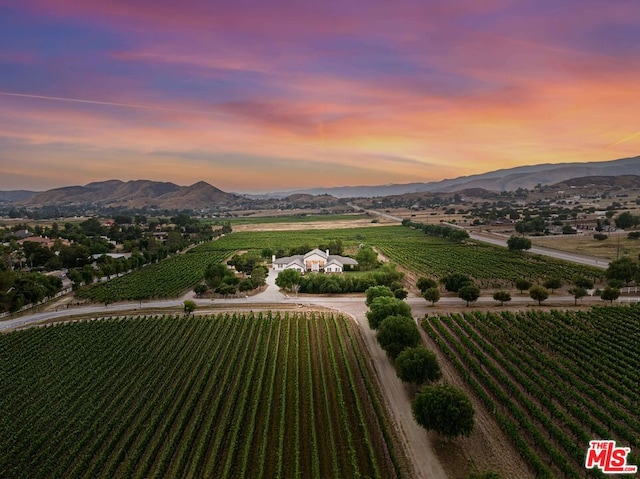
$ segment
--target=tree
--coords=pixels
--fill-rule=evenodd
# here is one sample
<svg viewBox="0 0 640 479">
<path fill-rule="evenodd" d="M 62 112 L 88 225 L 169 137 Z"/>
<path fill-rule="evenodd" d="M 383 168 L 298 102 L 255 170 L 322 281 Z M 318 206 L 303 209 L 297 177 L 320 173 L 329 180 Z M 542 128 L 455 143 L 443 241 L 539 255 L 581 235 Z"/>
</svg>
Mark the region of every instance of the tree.
<svg viewBox="0 0 640 479">
<path fill-rule="evenodd" d="M 574 285 L 581 288 L 588 289 L 592 289 L 594 285 L 594 282 L 590 279 L 581 276 L 574 278 Z"/>
<path fill-rule="evenodd" d="M 208 289 L 206 285 L 202 284 L 199 284 L 195 286 L 193 290 L 196 295 L 199 296 L 203 295 L 207 290 Z"/>
<path fill-rule="evenodd" d="M 235 294 L 237 291 L 237 287 L 234 285 L 226 283 L 221 283 L 215 290 L 215 292 L 222 295 L 226 297 L 226 296 Z"/>
<path fill-rule="evenodd" d="M 469 436 L 473 430 L 474 422 L 474 411 L 470 400 L 462 391 L 448 384 L 442 384 L 431 386 L 427 386 L 417 393 L 412 403 L 412 412 L 417 423 L 428 430 L 432 430 L 442 435 L 453 438 L 460 436 Z"/>
<path fill-rule="evenodd" d="M 408 295 L 408 291 L 403 288 L 399 288 L 394 290 L 393 291 L 394 297 L 398 299 L 402 300 L 406 299 Z"/>
<path fill-rule="evenodd" d="M 73 282 L 72 283 L 72 289 L 75 290 L 79 289 L 83 280 L 81 272 L 78 270 L 71 270 L 67 275 L 68 279 Z"/>
<path fill-rule="evenodd" d="M 220 263 L 216 263 L 208 265 L 205 271 L 204 277 L 207 284 L 210 288 L 215 289 L 221 284 L 226 275 L 232 274 L 228 268 L 224 264 Z"/>
<path fill-rule="evenodd" d="M 430 278 L 424 277 L 420 277 L 416 283 L 416 287 L 423 293 L 428 289 L 432 288 L 436 288 L 438 285 L 436 281 Z"/>
<path fill-rule="evenodd" d="M 466 301 L 466 305 L 469 306 L 470 302 L 475 302 L 479 298 L 480 294 L 480 288 L 473 284 L 466 284 L 460 288 L 458 292 L 458 296 L 462 299 Z"/>
<path fill-rule="evenodd" d="M 432 306 L 435 306 L 435 304 L 440 298 L 440 292 L 439 288 L 435 287 L 431 287 L 424 291 L 423 296 L 424 299 L 432 302 Z"/>
<path fill-rule="evenodd" d="M 184 312 L 187 316 L 191 314 L 196 308 L 196 304 L 194 301 L 190 300 L 185 300 L 183 304 L 183 308 Z"/>
<path fill-rule="evenodd" d="M 618 299 L 620 295 L 620 290 L 616 288 L 613 288 L 609 286 L 607 286 L 601 292 L 600 296 L 602 300 L 608 301 L 612 304 L 614 300 Z"/>
<path fill-rule="evenodd" d="M 471 278 L 465 274 L 459 273 L 452 273 L 441 278 L 440 282 L 444 285 L 446 290 L 450 292 L 458 292 L 461 287 L 472 282 Z"/>
<path fill-rule="evenodd" d="M 632 227 L 636 225 L 640 222 L 639 218 L 633 215 L 628 211 L 619 214 L 614 221 L 616 228 L 623 229 L 627 229 Z"/>
<path fill-rule="evenodd" d="M 544 281 L 543 286 L 548 289 L 550 289 L 552 293 L 553 293 L 555 289 L 559 289 L 562 285 L 563 283 L 561 279 L 556 277 L 552 277 L 554 278 L 548 278 L 548 279 Z"/>
<path fill-rule="evenodd" d="M 370 310 L 367 314 L 367 318 L 371 329 L 377 329 L 384 319 L 390 316 L 404 316 L 411 318 L 412 316 L 411 307 L 405 302 L 394 297 L 379 297 L 374 299 L 370 306 Z"/>
<path fill-rule="evenodd" d="M 414 383 L 419 385 L 428 382 L 436 381 L 442 377 L 442 373 L 439 363 L 435 354 L 431 351 L 422 346 L 405 348 L 395 359 L 395 363 L 397 375 L 402 381 Z"/>
<path fill-rule="evenodd" d="M 262 286 L 266 283 L 266 278 L 268 274 L 268 271 L 266 267 L 262 265 L 260 265 L 253 268 L 251 272 L 251 281 L 254 288 Z"/>
<path fill-rule="evenodd" d="M 606 278 L 612 280 L 622 280 L 626 286 L 638 275 L 639 269 L 638 265 L 631 257 L 624 256 L 611 262 L 610 263 L 605 273 Z"/>
<path fill-rule="evenodd" d="M 515 285 L 516 287 L 520 292 L 521 294 L 524 290 L 528 290 L 531 288 L 532 284 L 531 282 L 523 278 L 520 278 L 515 281 Z"/>
<path fill-rule="evenodd" d="M 394 315 L 386 317 L 380 324 L 376 334 L 376 337 L 380 345 L 386 352 L 388 356 L 394 359 L 406 348 L 417 346 L 421 341 L 421 337 L 415 322 L 411 317 Z"/>
<path fill-rule="evenodd" d="M 385 286 L 374 286 L 369 288 L 365 292 L 365 297 L 366 295 L 365 304 L 368 306 L 370 306 L 374 299 L 378 297 L 394 297 L 394 293 L 389 287 Z"/>
<path fill-rule="evenodd" d="M 513 235 L 507 241 L 508 250 L 515 251 L 527 250 L 531 248 L 532 244 L 530 239 Z"/>
<path fill-rule="evenodd" d="M 493 295 L 493 299 L 500 302 L 500 306 L 503 306 L 504 302 L 508 302 L 511 301 L 511 296 L 509 292 L 500 290 L 502 291 L 496 291 Z"/>
<path fill-rule="evenodd" d="M 297 292 L 299 284 L 301 279 L 301 275 L 300 271 L 293 269 L 286 269 L 279 273 L 275 281 L 276 285 L 290 292 Z"/>
<path fill-rule="evenodd" d="M 370 247 L 365 246 L 365 247 L 360 248 L 355 258 L 358 263 L 359 270 L 366 271 L 376 268 L 378 265 L 378 256 L 376 252 Z"/>
<path fill-rule="evenodd" d="M 542 286 L 537 285 L 533 286 L 529 290 L 529 294 L 531 298 L 537 301 L 540 306 L 542 302 L 548 298 L 548 290 Z"/>
<path fill-rule="evenodd" d="M 577 301 L 587 295 L 587 291 L 584 287 L 576 286 L 568 290 L 569 294 L 573 295 L 575 300 L 575 305 L 577 305 Z"/>
</svg>

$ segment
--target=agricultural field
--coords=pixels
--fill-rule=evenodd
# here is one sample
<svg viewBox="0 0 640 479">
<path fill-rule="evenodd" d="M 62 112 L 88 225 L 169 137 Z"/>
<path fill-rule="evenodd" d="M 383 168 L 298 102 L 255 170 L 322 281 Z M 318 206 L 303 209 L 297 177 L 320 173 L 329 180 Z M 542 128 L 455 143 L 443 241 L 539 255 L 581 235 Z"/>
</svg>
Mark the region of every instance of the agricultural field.
<svg viewBox="0 0 640 479">
<path fill-rule="evenodd" d="M 245 232 L 235 233 L 203 246 L 213 251 L 223 250 L 229 254 L 237 250 L 254 250 L 259 252 L 264 248 L 276 249 L 280 247 L 285 249 L 306 244 L 312 247 L 332 239 L 341 239 L 347 253 L 355 254 L 360 243 L 377 247 L 381 253 L 405 268 L 418 274 L 438 278 L 453 272 L 461 272 L 474 277 L 482 288 L 503 287 L 513 287 L 513 282 L 519 278 L 525 278 L 537 283 L 553 276 L 561 278 L 568 284 L 575 276 L 585 276 L 598 281 L 604 277 L 603 270 L 570 263 L 532 254 L 508 251 L 507 249 L 477 242 L 457 243 L 445 239 L 428 236 L 414 229 L 400 226 L 382 226 L 374 228 L 361 228 L 326 230 L 306 230 L 291 232 L 268 231 L 264 232 Z"/>
<path fill-rule="evenodd" d="M 200 281 L 208 264 L 219 262 L 239 251 L 254 251 L 259 253 L 264 249 L 278 250 L 307 245 L 310 249 L 332 240 L 342 240 L 346 254 L 356 255 L 359 245 L 365 244 L 377 247 L 381 253 L 400 265 L 416 274 L 437 278 L 453 272 L 462 272 L 474 278 L 482 288 L 512 288 L 516 278 L 525 278 L 537 283 L 553 276 L 561 278 L 567 285 L 575 276 L 584 276 L 599 281 L 605 276 L 602 270 L 525 253 L 511 252 L 506 249 L 480 243 L 456 243 L 445 239 L 432 237 L 410 228 L 398 226 L 381 226 L 339 229 L 310 229 L 290 231 L 252 231 L 236 232 L 196 247 L 181 255 L 177 255 L 124 276 L 84 288 L 77 293 L 77 297 L 100 303 L 111 303 L 124 300 L 143 300 L 159 298 L 174 298 Z"/>
<path fill-rule="evenodd" d="M 343 316 L 328 314 L 250 313 L 187 318 L 175 316 L 106 319 L 57 325 L 0 335 L 0 410 L 0 477 L 22 478 L 205 477 L 364 477 L 389 478 L 410 476 L 388 421 L 357 324 Z"/>
<path fill-rule="evenodd" d="M 211 264 L 223 261 L 226 257 L 223 252 L 213 253 L 199 246 L 184 253 L 163 260 L 122 276 L 86 287 L 76 293 L 77 297 L 99 303 L 111 303 L 124 300 L 143 300 L 159 298 L 173 298 L 201 281 L 207 266 Z"/>
<path fill-rule="evenodd" d="M 298 223 L 347 221 L 368 220 L 372 220 L 369 216 L 362 214 L 300 214 L 296 215 L 262 216 L 255 215 L 249 216 L 241 216 L 222 220 L 228 221 L 232 226 L 250 224 L 266 224 L 289 223 Z M 221 220 L 212 221 L 210 223 L 217 223 Z"/>
<path fill-rule="evenodd" d="M 604 477 L 597 469 L 586 471 L 584 463 L 590 439 L 614 439 L 621 446 L 632 448 L 627 464 L 640 464 L 640 404 L 639 400 L 640 370 L 640 307 L 600 307 L 587 311 L 542 311 L 487 313 L 479 312 L 426 316 L 421 325 L 439 350 L 455 367 L 479 400 L 495 418 L 538 478 L 555 478 Z"/>
</svg>

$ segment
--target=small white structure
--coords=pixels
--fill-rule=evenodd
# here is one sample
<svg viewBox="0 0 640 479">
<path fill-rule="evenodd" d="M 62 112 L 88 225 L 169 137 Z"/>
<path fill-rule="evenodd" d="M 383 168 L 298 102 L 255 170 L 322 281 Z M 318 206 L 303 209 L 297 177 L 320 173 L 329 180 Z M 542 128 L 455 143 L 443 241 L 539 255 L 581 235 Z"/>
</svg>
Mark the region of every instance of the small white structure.
<svg viewBox="0 0 640 479">
<path fill-rule="evenodd" d="M 275 254 L 272 258 L 273 270 L 280 271 L 287 269 L 296 269 L 302 273 L 309 272 L 342 273 L 345 266 L 357 266 L 358 262 L 351 258 L 338 255 L 330 255 L 329 250 L 323 251 L 315 249 L 303 255 L 297 255 L 279 258 L 276 259 Z"/>
</svg>

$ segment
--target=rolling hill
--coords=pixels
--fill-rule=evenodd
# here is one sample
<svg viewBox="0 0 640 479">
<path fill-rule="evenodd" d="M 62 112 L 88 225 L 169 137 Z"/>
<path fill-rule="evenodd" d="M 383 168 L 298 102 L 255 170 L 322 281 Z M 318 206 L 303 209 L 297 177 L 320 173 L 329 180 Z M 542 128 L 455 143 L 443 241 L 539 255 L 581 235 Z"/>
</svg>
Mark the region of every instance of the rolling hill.
<svg viewBox="0 0 640 479">
<path fill-rule="evenodd" d="M 72 186 L 53 189 L 40 193 L 21 203 L 24 207 L 58 206 L 93 205 L 104 207 L 136 208 L 151 207 L 174 210 L 181 209 L 197 209 L 227 206 L 233 206 L 246 201 L 243 197 L 220 190 L 207 183 L 202 181 L 190 186 L 181 186 L 168 182 L 158 182 L 147 180 L 136 180 L 124 182 L 119 180 L 110 180 L 91 183 L 84 186 Z"/>
</svg>

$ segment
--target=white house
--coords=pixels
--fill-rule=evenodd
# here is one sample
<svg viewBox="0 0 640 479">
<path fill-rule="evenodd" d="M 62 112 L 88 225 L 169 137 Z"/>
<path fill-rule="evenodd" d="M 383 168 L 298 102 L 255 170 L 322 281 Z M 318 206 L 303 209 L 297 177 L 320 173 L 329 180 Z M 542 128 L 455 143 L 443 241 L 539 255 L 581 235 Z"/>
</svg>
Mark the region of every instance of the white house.
<svg viewBox="0 0 640 479">
<path fill-rule="evenodd" d="M 315 249 L 305 254 L 279 258 L 276 259 L 275 254 L 272 258 L 273 268 L 276 271 L 281 271 L 287 269 L 296 269 L 302 273 L 309 272 L 342 273 L 345 266 L 357 266 L 358 262 L 351 258 L 338 255 L 330 255 L 329 250 L 323 251 Z"/>
</svg>

